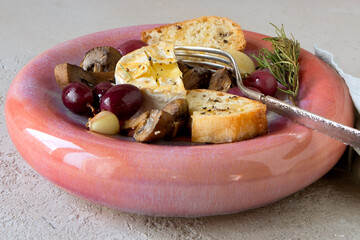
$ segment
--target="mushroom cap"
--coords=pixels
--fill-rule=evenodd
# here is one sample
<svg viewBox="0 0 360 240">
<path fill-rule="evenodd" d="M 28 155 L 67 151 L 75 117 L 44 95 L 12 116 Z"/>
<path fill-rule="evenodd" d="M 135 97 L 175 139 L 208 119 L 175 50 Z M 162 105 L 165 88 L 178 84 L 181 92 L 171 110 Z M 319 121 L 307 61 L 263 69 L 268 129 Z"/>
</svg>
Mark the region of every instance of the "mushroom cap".
<svg viewBox="0 0 360 240">
<path fill-rule="evenodd" d="M 211 71 L 208 69 L 202 67 L 196 66 L 185 72 L 182 79 L 186 90 L 195 89 L 208 88 L 210 79 L 211 77 Z"/>
<path fill-rule="evenodd" d="M 155 141 L 163 139 L 171 134 L 173 130 L 174 126 L 174 120 L 172 116 L 167 112 L 162 111 L 160 110 L 154 109 L 150 111 L 149 117 L 146 121 L 144 125 L 138 127 L 135 131 L 134 136 L 133 136 L 136 141 L 143 142 L 148 142 Z"/>
<path fill-rule="evenodd" d="M 92 83 L 96 82 L 94 76 L 90 73 L 85 71 L 81 68 L 75 65 L 74 65 L 67 63 L 62 63 L 64 64 L 60 64 L 55 67 L 54 72 L 55 78 L 57 82 L 61 89 L 65 88 L 69 83 L 74 82 L 78 82 Z"/>
<path fill-rule="evenodd" d="M 174 127 L 172 132 L 170 136 L 170 138 L 172 138 L 176 137 L 183 127 L 185 127 L 188 121 L 189 121 L 189 117 L 188 110 L 189 112 L 188 103 L 186 99 L 177 99 L 172 101 L 163 108 L 163 111 L 167 112 L 171 114 L 174 120 Z"/>
<path fill-rule="evenodd" d="M 120 52 L 114 48 L 109 46 L 104 46 L 102 47 L 96 47 L 88 51 L 85 55 L 80 65 L 85 71 L 100 72 L 108 72 L 115 71 L 115 68 L 118 61 L 122 56 Z"/>
<path fill-rule="evenodd" d="M 176 99 L 167 104 L 163 109 L 163 111 L 170 113 L 173 117 L 175 121 L 182 121 L 187 119 L 188 115 L 188 103 L 186 99 L 184 99 L 178 98 L 180 99 Z"/>
<path fill-rule="evenodd" d="M 221 68 L 223 69 L 218 69 L 211 77 L 208 89 L 210 90 L 214 90 L 219 91 L 226 92 L 230 89 L 232 84 L 232 80 L 231 73 L 225 68 Z"/>
</svg>

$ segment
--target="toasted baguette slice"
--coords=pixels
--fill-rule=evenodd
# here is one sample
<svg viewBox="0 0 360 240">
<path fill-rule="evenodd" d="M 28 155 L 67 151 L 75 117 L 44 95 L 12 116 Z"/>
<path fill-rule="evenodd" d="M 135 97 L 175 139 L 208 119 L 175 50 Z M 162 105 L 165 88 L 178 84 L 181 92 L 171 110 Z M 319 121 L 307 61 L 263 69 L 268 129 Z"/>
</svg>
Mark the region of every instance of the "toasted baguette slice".
<svg viewBox="0 0 360 240">
<path fill-rule="evenodd" d="M 233 21 L 225 17 L 209 16 L 204 16 L 202 17 L 185 21 L 163 26 L 153 29 L 143 31 L 141 36 L 142 40 L 150 45 L 163 41 L 171 42 L 176 45 L 189 46 L 197 46 L 217 48 L 222 50 L 233 49 L 243 51 L 246 45 L 246 41 L 241 27 Z"/>
<path fill-rule="evenodd" d="M 192 119 L 191 130 L 191 136 L 192 142 L 213 143 L 221 143 L 234 142 L 251 138 L 260 135 L 265 134 L 267 130 L 266 105 L 259 102 L 227 93 L 210 90 L 200 89 L 188 90 L 187 99 L 189 106 L 189 111 Z"/>
</svg>

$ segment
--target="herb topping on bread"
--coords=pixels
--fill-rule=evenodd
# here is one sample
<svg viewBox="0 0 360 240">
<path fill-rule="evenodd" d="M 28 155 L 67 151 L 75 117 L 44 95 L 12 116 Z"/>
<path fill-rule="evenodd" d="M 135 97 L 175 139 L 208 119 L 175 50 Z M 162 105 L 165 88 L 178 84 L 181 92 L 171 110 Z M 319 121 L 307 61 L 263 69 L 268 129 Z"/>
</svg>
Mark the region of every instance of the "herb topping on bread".
<svg viewBox="0 0 360 240">
<path fill-rule="evenodd" d="M 266 105 L 259 102 L 227 93 L 210 90 L 200 89 L 188 90 L 187 99 L 189 107 L 189 112 L 191 116 L 191 138 L 193 142 L 214 143 L 219 143 L 234 142 L 255 137 L 266 133 L 267 131 Z"/>
</svg>

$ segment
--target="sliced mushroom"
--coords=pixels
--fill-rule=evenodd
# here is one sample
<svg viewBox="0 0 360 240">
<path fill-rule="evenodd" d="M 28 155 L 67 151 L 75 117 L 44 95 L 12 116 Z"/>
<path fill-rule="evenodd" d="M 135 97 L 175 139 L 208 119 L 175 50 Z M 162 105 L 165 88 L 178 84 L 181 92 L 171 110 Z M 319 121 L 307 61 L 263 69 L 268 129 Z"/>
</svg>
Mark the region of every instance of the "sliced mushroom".
<svg viewBox="0 0 360 240">
<path fill-rule="evenodd" d="M 173 132 L 174 124 L 174 120 L 172 116 L 167 112 L 162 111 L 160 110 L 154 109 L 150 111 L 150 114 L 148 119 L 147 119 L 145 124 L 142 126 L 138 126 L 135 131 L 134 136 L 133 136 L 136 141 L 143 142 L 150 142 L 159 140 L 163 139 Z"/>
<path fill-rule="evenodd" d="M 174 100 L 168 104 L 162 110 L 171 114 L 174 120 L 174 126 L 173 130 L 171 134 L 171 138 L 175 137 L 179 132 L 186 124 L 188 120 L 188 103 L 186 99 L 178 99 Z"/>
<path fill-rule="evenodd" d="M 149 118 L 150 112 L 148 111 L 141 113 L 137 118 L 133 118 L 125 121 L 121 127 L 121 130 L 127 132 L 135 129 L 140 126 L 142 127 L 146 122 L 146 120 Z"/>
<path fill-rule="evenodd" d="M 210 79 L 211 77 L 211 71 L 207 69 L 202 67 L 197 66 L 187 71 L 183 76 L 183 80 L 184 86 L 186 90 L 195 89 L 199 89 L 203 88 L 204 89 L 208 88 Z"/>
<path fill-rule="evenodd" d="M 113 71 L 109 72 L 90 72 L 95 78 L 95 84 L 102 82 L 106 82 L 115 83 L 115 72 Z"/>
<path fill-rule="evenodd" d="M 225 68 L 224 68 L 216 71 L 211 78 L 208 89 L 213 90 L 219 91 L 226 92 L 230 89 L 232 82 L 232 80 L 230 72 Z"/>
<path fill-rule="evenodd" d="M 55 78 L 57 82 L 61 89 L 62 89 L 72 82 L 78 82 L 91 83 L 95 82 L 95 77 L 90 73 L 85 71 L 81 68 L 75 65 L 73 65 L 68 63 L 64 63 L 56 66 L 54 72 Z"/>
<path fill-rule="evenodd" d="M 175 99 L 166 105 L 163 109 L 163 111 L 170 113 L 173 117 L 175 122 L 176 121 L 180 121 L 187 117 L 188 113 L 188 103 L 186 99 Z"/>
<path fill-rule="evenodd" d="M 182 73 L 185 74 L 189 69 L 188 65 L 187 65 L 182 61 L 181 60 L 177 62 L 179 68 Z"/>
<path fill-rule="evenodd" d="M 102 47 L 96 47 L 88 51 L 84 57 L 80 65 L 85 71 L 100 72 L 110 72 L 115 71 L 115 68 L 117 63 L 122 56 L 120 52 L 114 48 L 108 46 L 104 46 Z"/>
<path fill-rule="evenodd" d="M 89 85 L 95 85 L 103 81 L 107 81 L 112 83 L 115 82 L 114 72 L 110 72 L 94 73 L 83 70 L 81 67 L 67 63 L 63 63 L 56 66 L 54 70 L 55 79 L 60 87 L 62 89 L 70 83 L 73 82 L 81 82 L 85 83 Z"/>
</svg>

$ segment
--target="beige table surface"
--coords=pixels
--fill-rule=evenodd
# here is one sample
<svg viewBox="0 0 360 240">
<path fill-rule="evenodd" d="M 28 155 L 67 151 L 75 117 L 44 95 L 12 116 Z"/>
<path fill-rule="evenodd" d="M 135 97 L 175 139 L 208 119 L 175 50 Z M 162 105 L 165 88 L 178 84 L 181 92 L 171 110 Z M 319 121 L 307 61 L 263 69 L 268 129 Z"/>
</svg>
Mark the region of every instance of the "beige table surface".
<svg viewBox="0 0 360 240">
<path fill-rule="evenodd" d="M 287 31 L 292 33 L 301 42 L 302 47 L 312 52 L 314 44 L 335 54 L 337 63 L 348 73 L 360 78 L 360 1 L 308 1 L 281 1 L 277 0 L 267 1 L 211 1 L 184 0 L 180 1 L 135 1 L 94 1 L 90 0 L 74 1 L 64 0 L 49 1 L 41 0 L 25 1 L 18 0 L 12 1 L 0 0 L 0 167 L 0 239 L 360 239 L 360 182 L 350 173 L 344 173 L 334 170 L 310 186 L 278 202 L 256 209 L 232 215 L 198 218 L 161 218 L 141 216 L 124 213 L 87 202 L 71 195 L 50 184 L 27 165 L 13 145 L 7 133 L 4 115 L 4 105 L 7 91 L 13 78 L 24 65 L 38 54 L 57 44 L 85 34 L 124 26 L 155 23 L 175 22 L 204 15 L 226 16 L 241 24 L 243 29 L 273 35 L 275 30 L 268 24 L 271 22 L 277 25 L 284 24 Z"/>
</svg>

